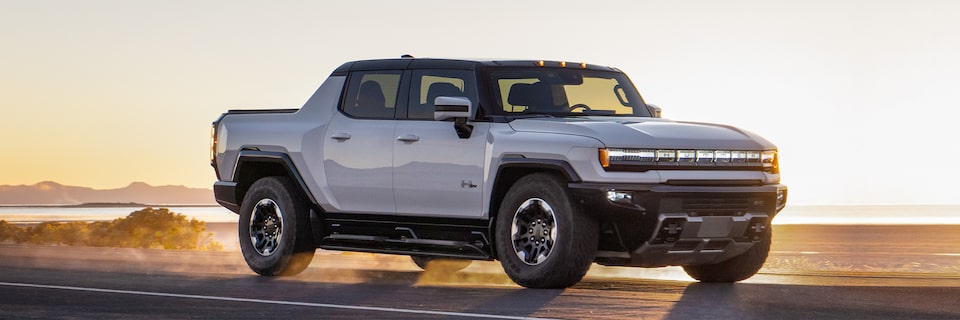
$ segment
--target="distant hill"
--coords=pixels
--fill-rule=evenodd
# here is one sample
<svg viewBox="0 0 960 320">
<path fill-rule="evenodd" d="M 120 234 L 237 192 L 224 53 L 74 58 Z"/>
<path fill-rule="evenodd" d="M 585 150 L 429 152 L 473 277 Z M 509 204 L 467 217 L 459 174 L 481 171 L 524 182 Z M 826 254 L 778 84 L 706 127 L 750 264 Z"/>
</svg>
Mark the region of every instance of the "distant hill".
<svg viewBox="0 0 960 320">
<path fill-rule="evenodd" d="M 15 186 L 5 185 L 0 186 L 0 205 L 76 205 L 88 203 L 106 204 L 111 203 L 135 203 L 151 205 L 209 205 L 216 204 L 211 189 L 203 188 L 190 188 L 183 186 L 152 186 L 142 182 L 134 182 L 125 187 L 116 189 L 96 189 L 85 187 L 67 186 L 54 182 L 45 181 L 32 185 L 19 185 Z"/>
</svg>

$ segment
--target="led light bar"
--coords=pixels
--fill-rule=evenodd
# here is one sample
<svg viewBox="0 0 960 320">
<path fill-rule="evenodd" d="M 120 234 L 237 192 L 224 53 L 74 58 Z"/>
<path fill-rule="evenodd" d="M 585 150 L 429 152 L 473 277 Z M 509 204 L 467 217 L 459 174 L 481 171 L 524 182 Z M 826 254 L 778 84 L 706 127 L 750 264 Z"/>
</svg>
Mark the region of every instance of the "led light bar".
<svg viewBox="0 0 960 320">
<path fill-rule="evenodd" d="M 713 162 L 714 160 L 714 150 L 698 150 L 696 151 L 697 157 L 697 162 Z"/>
<path fill-rule="evenodd" d="M 758 151 L 746 150 L 717 150 L 665 149 L 644 149 L 611 148 L 607 149 L 600 149 L 600 158 L 602 166 L 606 168 L 613 166 L 625 170 L 637 170 L 638 165 L 641 169 L 674 168 L 688 168 L 705 167 L 728 168 L 734 167 L 749 170 L 762 170 L 774 173 L 779 173 L 777 154 L 775 150 Z"/>
<path fill-rule="evenodd" d="M 692 162 L 696 160 L 696 154 L 697 154 L 695 150 L 678 150 L 677 153 L 677 162 L 687 163 L 688 162 Z"/>
<path fill-rule="evenodd" d="M 609 159 L 613 160 L 622 161 L 634 161 L 651 162 L 656 160 L 656 155 L 655 150 L 633 149 L 620 149 L 613 148 L 607 149 L 608 153 Z"/>
<path fill-rule="evenodd" d="M 715 162 L 720 163 L 729 163 L 731 160 L 731 151 L 720 150 L 716 150 L 714 154 L 715 154 Z"/>
<path fill-rule="evenodd" d="M 736 163 L 745 163 L 747 160 L 747 152 L 745 151 L 731 151 L 731 162 Z"/>
<path fill-rule="evenodd" d="M 676 156 L 677 154 L 676 150 L 656 150 L 656 161 L 661 162 L 673 162 L 676 160 Z"/>
</svg>

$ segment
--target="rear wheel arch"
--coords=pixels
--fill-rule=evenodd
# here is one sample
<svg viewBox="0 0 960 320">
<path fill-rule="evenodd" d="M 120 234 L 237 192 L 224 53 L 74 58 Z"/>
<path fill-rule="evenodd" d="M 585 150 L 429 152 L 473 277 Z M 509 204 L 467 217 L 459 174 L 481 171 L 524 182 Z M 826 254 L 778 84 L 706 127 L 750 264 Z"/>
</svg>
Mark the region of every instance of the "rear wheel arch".
<svg viewBox="0 0 960 320">
<path fill-rule="evenodd" d="M 315 252 L 315 243 L 311 233 L 309 207 L 300 191 L 290 178 L 280 176 L 268 176 L 257 180 L 250 188 L 250 196 L 243 200 L 238 225 L 238 234 L 241 252 L 250 269 L 262 276 L 286 276 L 298 274 L 308 266 Z"/>
<path fill-rule="evenodd" d="M 287 154 L 276 152 L 269 152 L 254 150 L 243 150 L 239 154 L 233 181 L 237 183 L 236 190 L 236 199 L 237 203 L 242 203 L 245 196 L 251 187 L 256 181 L 265 177 L 276 176 L 289 178 L 299 189 L 312 206 L 316 206 L 317 202 L 309 191 L 303 178 Z"/>
</svg>

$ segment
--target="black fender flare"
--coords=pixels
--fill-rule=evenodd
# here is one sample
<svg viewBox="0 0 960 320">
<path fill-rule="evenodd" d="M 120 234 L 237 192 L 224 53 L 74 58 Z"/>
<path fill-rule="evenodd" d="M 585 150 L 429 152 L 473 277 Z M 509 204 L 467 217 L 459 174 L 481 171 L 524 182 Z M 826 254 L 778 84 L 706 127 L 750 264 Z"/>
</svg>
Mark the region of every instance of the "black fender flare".
<svg viewBox="0 0 960 320">
<path fill-rule="evenodd" d="M 494 228 L 497 212 L 499 211 L 500 203 L 511 185 L 501 185 L 506 180 L 514 180 L 519 179 L 519 176 L 505 176 L 505 172 L 513 171 L 511 169 L 526 169 L 536 171 L 552 171 L 559 172 L 571 183 L 580 182 L 581 178 L 567 161 L 555 159 L 529 158 L 519 156 L 502 158 L 494 178 L 492 192 L 489 200 L 488 225 L 488 239 L 495 239 Z M 496 251 L 492 253 L 496 256 Z"/>
<path fill-rule="evenodd" d="M 511 157 L 502 159 L 498 168 L 496 179 L 499 179 L 502 172 L 506 169 L 519 167 L 522 168 L 547 169 L 561 172 L 569 182 L 580 182 L 581 180 L 579 176 L 570 164 L 566 160 L 532 158 L 520 157 Z"/>
<path fill-rule="evenodd" d="M 301 188 L 301 190 L 310 202 L 312 206 L 316 207 L 318 203 L 308 187 L 303 177 L 293 162 L 287 154 L 280 152 L 273 152 L 254 150 L 243 150 L 239 152 L 237 163 L 234 170 L 233 181 L 225 182 L 220 180 L 214 184 L 214 191 L 217 202 L 233 212 L 239 212 L 239 205 L 242 201 L 246 188 L 254 181 L 241 181 L 244 170 L 252 165 L 263 164 L 277 165 L 283 169 L 280 173 L 289 177 Z"/>
</svg>

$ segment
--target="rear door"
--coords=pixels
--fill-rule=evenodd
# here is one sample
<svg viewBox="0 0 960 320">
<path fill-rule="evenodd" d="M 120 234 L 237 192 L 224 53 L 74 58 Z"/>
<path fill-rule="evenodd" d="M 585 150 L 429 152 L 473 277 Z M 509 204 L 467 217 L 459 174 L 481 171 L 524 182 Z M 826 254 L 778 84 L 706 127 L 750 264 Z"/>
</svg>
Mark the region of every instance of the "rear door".
<svg viewBox="0 0 960 320">
<path fill-rule="evenodd" d="M 477 107 L 477 89 L 472 70 L 412 70 L 411 75 L 409 96 L 405 118 L 397 122 L 393 142 L 394 157 L 393 166 L 394 192 L 398 213 L 405 215 L 422 215 L 438 217 L 482 218 L 483 176 L 488 123 L 471 123 L 474 128 L 471 136 L 465 140 L 458 137 L 452 121 L 433 121 L 434 99 L 438 96 L 457 96 L 470 98 L 475 111 Z"/>
<path fill-rule="evenodd" d="M 329 187 L 334 198 L 330 204 L 342 212 L 392 214 L 397 212 L 392 188 L 393 184 L 393 137 L 397 120 L 395 119 L 398 99 L 400 95 L 402 71 L 396 70 L 384 70 L 382 71 L 358 71 L 350 74 L 347 89 L 324 137 L 327 141 L 324 145 L 324 167 Z"/>
</svg>

